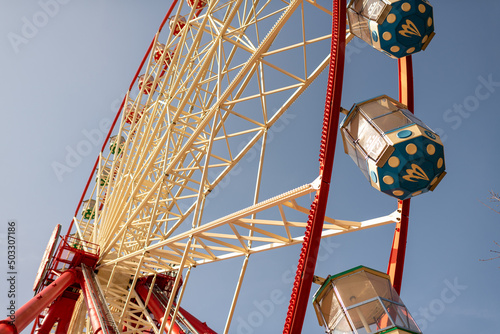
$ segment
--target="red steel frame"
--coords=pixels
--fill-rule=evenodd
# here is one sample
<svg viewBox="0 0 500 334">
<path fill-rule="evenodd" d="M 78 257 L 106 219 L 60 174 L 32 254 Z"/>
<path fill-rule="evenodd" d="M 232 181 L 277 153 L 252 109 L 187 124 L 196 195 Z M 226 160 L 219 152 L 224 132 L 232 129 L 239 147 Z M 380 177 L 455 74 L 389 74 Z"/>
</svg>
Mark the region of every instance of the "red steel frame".
<svg viewBox="0 0 500 334">
<path fill-rule="evenodd" d="M 401 290 L 404 265 L 409 221 L 410 199 L 398 202 L 398 208 L 401 212 L 401 220 L 397 223 L 393 240 L 387 273 L 391 277 L 391 281 L 396 291 L 400 294 Z M 398 60 L 399 78 L 399 101 L 407 106 L 408 110 L 414 113 L 414 89 L 413 78 L 412 57 L 408 56 Z"/>
<path fill-rule="evenodd" d="M 334 158 L 341 104 L 343 76 L 344 72 L 346 24 L 346 0 L 334 0 L 332 14 L 332 37 L 329 73 L 324 115 L 320 154 L 320 170 L 321 182 L 320 187 L 311 206 L 308 223 L 305 234 L 294 283 L 283 333 L 297 334 L 301 333 L 310 293 L 321 237 L 328 197 Z"/>
<path fill-rule="evenodd" d="M 70 324 L 72 316 L 79 294 L 69 293 L 65 290 L 50 307 L 47 314 L 43 319 L 43 323 L 39 327 L 36 333 L 39 334 L 44 334 L 49 333 L 56 322 L 58 323 L 57 328 L 54 334 L 64 334 L 68 333 L 68 328 Z M 34 333 L 35 329 L 34 325 L 31 333 Z M 69 296 L 66 294 L 70 294 Z"/>
<path fill-rule="evenodd" d="M 99 250 L 98 246 L 75 238 L 71 235 L 67 235 L 60 241 L 56 255 L 52 261 L 50 268 L 46 276 L 41 278 L 46 284 L 51 283 L 44 288 L 40 287 L 35 291 L 36 295 L 15 312 L 13 321 L 6 319 L 0 322 L 0 334 L 5 334 L 18 333 L 25 329 L 35 319 L 32 333 L 39 323 L 39 319 L 46 318 L 44 322 L 39 329 L 39 333 L 47 333 L 46 329 L 50 330 L 55 322 L 59 323 L 57 333 L 63 333 L 71 318 L 74 303 L 69 296 L 65 296 L 66 289 L 76 283 L 81 283 L 78 279 L 79 264 L 84 263 L 94 267 L 99 257 Z M 53 301 L 54 303 L 49 310 L 48 314 L 44 316 L 39 316 Z M 83 244 L 88 251 L 82 250 Z"/>
<path fill-rule="evenodd" d="M 322 180 L 320 188 L 311 207 L 309 219 L 297 270 L 286 320 L 283 333 L 297 334 L 301 333 L 314 273 L 321 236 L 333 166 L 341 100 L 345 50 L 346 3 L 342 0 L 333 0 L 333 10 L 332 45 L 323 130 L 320 154 L 320 173 Z M 388 272 L 395 290 L 400 294 L 404 267 L 409 220 L 410 199 L 398 202 L 398 209 L 402 214 L 401 219 L 396 226 L 388 267 Z M 398 60 L 399 76 L 399 101 L 404 104 L 413 114 L 414 106 L 414 95 L 412 61 L 411 55 Z"/>
<path fill-rule="evenodd" d="M 101 324 L 99 315 L 100 305 L 96 305 L 93 300 L 92 296 L 93 292 L 91 287 L 90 282 L 87 282 L 81 270 L 78 273 L 78 281 L 80 285 L 82 293 L 84 297 L 93 331 L 94 334 L 110 333 L 114 333 L 113 328 L 109 328 L 107 327 L 103 328 L 104 324 Z M 98 301 L 95 302 L 99 303 Z"/>
<path fill-rule="evenodd" d="M 145 285 L 141 284 L 137 284 L 135 288 L 137 293 L 144 302 L 148 300 L 148 302 L 147 306 L 153 314 L 155 318 L 159 323 L 163 323 L 165 313 L 165 309 L 161 302 L 158 300 L 154 294 L 150 294 L 148 298 L 149 290 Z M 171 333 L 173 334 L 180 334 L 184 332 L 180 328 L 174 321 L 173 326 Z M 167 333 L 170 329 L 171 323 L 172 325 L 172 320 L 169 314 L 166 322 L 165 333 Z M 170 298 L 173 298 L 172 294 Z"/>
<path fill-rule="evenodd" d="M 0 322 L 0 333 L 4 334 L 19 333 L 29 325 L 46 307 L 60 296 L 68 286 L 76 282 L 77 277 L 76 273 L 76 269 L 70 269 L 66 271 L 52 283 L 40 292 L 34 297 L 15 312 L 15 319 L 12 323 L 7 319 Z"/>
<path fill-rule="evenodd" d="M 346 0 L 333 0 L 332 40 L 329 75 L 325 105 L 323 129 L 320 153 L 320 167 L 321 185 L 311 206 L 308 224 L 305 235 L 283 333 L 301 333 L 313 279 L 327 203 L 333 165 L 341 104 L 342 87 L 344 67 L 346 22 Z M 39 292 L 37 296 L 21 307 L 16 313 L 15 327 L 6 320 L 0 322 L 0 333 L 17 333 L 23 330 L 28 324 L 66 289 L 77 280 L 76 269 L 69 269 L 48 287 Z M 400 293 L 403 274 L 409 219 L 410 199 L 398 202 L 398 208 L 402 214 L 401 220 L 396 226 L 388 268 L 394 288 Z M 414 107 L 412 57 L 408 56 L 398 61 L 399 73 L 399 100 L 413 112 Z M 98 163 L 97 159 L 76 209 L 75 217 L 77 214 Z M 107 143 L 120 114 L 125 102 L 124 98 L 103 145 L 103 151 Z M 153 39 L 130 85 L 131 89 L 153 46 Z M 172 4 L 160 26 L 160 32 L 178 1 L 173 0 Z M 73 220 L 68 230 L 68 236 L 73 226 Z M 163 315 L 163 312 L 156 312 L 155 316 Z"/>
</svg>

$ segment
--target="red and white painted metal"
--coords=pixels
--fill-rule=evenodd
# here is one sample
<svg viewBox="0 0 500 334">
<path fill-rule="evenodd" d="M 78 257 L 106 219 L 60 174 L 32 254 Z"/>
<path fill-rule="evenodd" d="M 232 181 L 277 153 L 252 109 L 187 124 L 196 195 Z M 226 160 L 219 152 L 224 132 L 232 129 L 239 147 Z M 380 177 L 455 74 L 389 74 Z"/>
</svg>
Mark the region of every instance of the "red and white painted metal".
<svg viewBox="0 0 500 334">
<path fill-rule="evenodd" d="M 396 232 L 388 271 L 400 288 L 403 269 L 409 202 L 400 203 L 399 209 L 388 215 L 361 222 L 333 219 L 325 215 L 331 179 L 341 100 L 345 46 L 353 37 L 346 29 L 345 0 L 333 0 L 333 10 L 313 0 L 293 0 L 288 2 L 237 0 L 228 2 L 212 0 L 200 7 L 201 1 L 194 1 L 191 8 L 183 1 L 174 0 L 136 73 L 94 166 L 66 235 L 54 258 L 54 266 L 42 280 L 62 282 L 57 290 L 49 286 L 38 292 L 53 301 L 69 286 L 79 283 L 87 302 L 86 307 L 82 297 L 75 303 L 69 328 L 76 333 L 97 328 L 100 315 L 96 302 L 79 269 L 82 262 L 96 270 L 94 291 L 102 290 L 103 299 L 118 328 L 125 333 L 154 332 L 179 332 L 179 325 L 171 325 L 177 316 L 191 319 L 199 334 L 210 329 L 180 307 L 190 274 L 196 266 L 238 257 L 243 259 L 232 302 L 228 307 L 224 334 L 229 332 L 248 263 L 252 254 L 292 245 L 303 244 L 284 333 L 300 333 L 308 304 L 314 270 L 321 238 L 397 222 Z M 315 181 L 264 201 L 259 196 L 268 131 L 329 64 L 330 66 L 321 143 L 319 177 Z M 209 221 L 203 217 L 211 194 L 234 167 L 255 151 L 259 151 L 253 200 L 246 208 Z M 172 288 L 179 296 L 160 303 L 154 295 L 155 279 L 166 272 L 176 272 Z M 400 99 L 412 109 L 411 57 L 400 61 Z M 17 311 L 16 326 L 19 331 L 42 312 L 48 305 L 33 301 Z M 96 199 L 95 219 L 83 219 L 79 213 L 81 203 L 86 198 Z M 120 152 L 113 155 L 105 146 L 112 133 L 127 138 Z M 134 93 L 135 82 L 141 73 L 153 80 L 149 91 Z M 97 172 L 112 169 L 107 184 L 90 186 Z M 333 21 L 333 31 L 307 28 L 322 18 Z M 311 193 L 317 194 L 309 209 L 300 204 Z M 168 19 L 175 28 L 174 33 L 161 31 Z M 325 51 L 324 57 L 312 56 L 314 45 Z M 14 327 L 1 323 L 0 333 L 12 333 Z M 152 275 L 153 283 L 146 286 L 141 278 Z M 157 46 L 162 43 L 165 49 L 158 60 Z M 290 68 L 283 60 L 292 56 L 295 62 Z M 70 248 L 71 242 L 81 240 L 83 246 Z M 180 29 L 177 23 L 181 17 L 187 22 Z M 268 218 L 274 211 L 280 219 Z M 70 261 L 63 256 L 69 253 L 74 254 Z M 167 54 L 170 59 L 164 67 Z"/>
</svg>

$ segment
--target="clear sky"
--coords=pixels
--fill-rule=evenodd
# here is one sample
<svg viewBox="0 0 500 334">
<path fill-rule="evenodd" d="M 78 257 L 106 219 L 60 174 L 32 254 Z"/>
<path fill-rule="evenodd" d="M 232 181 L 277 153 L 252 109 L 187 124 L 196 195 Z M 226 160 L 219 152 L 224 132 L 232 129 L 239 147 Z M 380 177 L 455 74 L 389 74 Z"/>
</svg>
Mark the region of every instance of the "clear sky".
<svg viewBox="0 0 500 334">
<path fill-rule="evenodd" d="M 101 132 L 112 118 L 157 28 L 170 5 L 170 1 L 70 1 L 3 1 L 0 16 L 0 91 L 2 112 L 0 183 L 0 319 L 7 315 L 7 222 L 16 220 L 17 272 L 17 305 L 21 307 L 32 295 L 32 284 L 49 237 L 56 224 L 62 224 L 64 233 L 70 222 L 84 186 L 102 143 L 89 141 L 87 135 L 94 130 Z M 500 250 L 493 242 L 500 242 L 500 216 L 481 203 L 488 204 L 489 190 L 500 191 L 498 138 L 500 93 L 500 49 L 494 33 L 500 31 L 500 2 L 493 0 L 477 2 L 459 0 L 433 1 L 436 35 L 426 51 L 414 55 L 415 89 L 415 114 L 440 134 L 444 142 L 448 174 L 435 191 L 412 199 L 410 226 L 402 298 L 425 333 L 498 333 L 500 326 L 500 260 L 481 262 L 492 256 L 489 249 Z M 267 152 L 264 198 L 270 197 L 313 180 L 316 174 L 326 77 L 324 73 L 312 88 L 312 96 L 295 104 L 289 111 L 292 116 L 284 132 L 277 133 Z M 285 319 L 291 284 L 300 249 L 291 247 L 253 256 L 231 333 L 280 333 Z M 327 215 L 348 220 L 363 220 L 387 214 L 396 209 L 395 200 L 372 189 L 348 156 L 344 154 L 339 140 Z M 316 273 L 324 277 L 362 264 L 382 271 L 386 270 L 394 226 L 386 226 L 324 240 Z M 397 63 L 356 40 L 347 48 L 343 106 L 348 109 L 353 103 L 383 94 L 397 98 Z M 183 306 L 218 332 L 222 330 L 241 260 L 198 267 L 192 274 Z M 80 148 L 81 155 L 71 163 L 71 171 L 58 176 L 53 163 L 65 163 L 69 153 Z M 313 312 L 307 312 L 304 333 L 322 333 Z M 91 142 L 90 149 L 81 151 L 83 141 Z"/>
</svg>

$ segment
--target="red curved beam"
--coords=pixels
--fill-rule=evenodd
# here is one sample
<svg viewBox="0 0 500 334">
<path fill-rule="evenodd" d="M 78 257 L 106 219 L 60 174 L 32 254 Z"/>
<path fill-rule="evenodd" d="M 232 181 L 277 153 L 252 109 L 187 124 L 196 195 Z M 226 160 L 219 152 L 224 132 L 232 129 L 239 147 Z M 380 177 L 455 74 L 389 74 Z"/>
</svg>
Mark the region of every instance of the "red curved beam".
<svg viewBox="0 0 500 334">
<path fill-rule="evenodd" d="M 341 103 L 343 76 L 344 71 L 346 23 L 346 0 L 333 0 L 332 34 L 329 75 L 325 105 L 320 154 L 320 170 L 321 182 L 320 187 L 311 206 L 308 222 L 297 269 L 288 311 L 283 333 L 297 334 L 301 333 L 310 293 L 321 237 L 326 208 L 327 204 L 335 151 Z"/>
<path fill-rule="evenodd" d="M 396 225 L 390 257 L 388 267 L 387 274 L 391 277 L 391 281 L 396 291 L 400 294 L 402 283 L 405 256 L 409 221 L 410 199 L 398 202 L 398 210 L 401 210 L 401 219 Z M 414 91 L 413 78 L 412 59 L 410 55 L 406 57 L 398 60 L 399 78 L 399 101 L 407 106 L 408 110 L 414 113 Z"/>
<path fill-rule="evenodd" d="M 99 155 L 95 162 L 85 187 L 77 206 L 74 216 L 77 216 L 82 203 L 91 182 L 99 161 Z M 126 96 L 125 96 L 116 114 L 112 124 L 104 141 L 101 151 L 102 152 L 105 148 L 112 133 L 124 106 L 126 101 Z M 129 87 L 129 91 L 131 90 L 141 70 L 144 65 L 151 50 L 152 50 L 155 38 L 153 38 L 135 74 Z M 161 32 L 176 5 L 178 0 L 173 0 L 171 5 L 158 29 L 158 33 Z M 72 227 L 74 222 L 72 218 L 67 234 L 68 236 L 71 232 Z"/>
</svg>

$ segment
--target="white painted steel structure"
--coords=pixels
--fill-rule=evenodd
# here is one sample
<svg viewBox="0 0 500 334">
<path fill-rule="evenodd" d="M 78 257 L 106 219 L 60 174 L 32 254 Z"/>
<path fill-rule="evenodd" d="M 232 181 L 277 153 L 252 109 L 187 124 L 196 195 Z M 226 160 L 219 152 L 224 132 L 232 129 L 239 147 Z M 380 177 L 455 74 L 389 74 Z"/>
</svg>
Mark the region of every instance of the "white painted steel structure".
<svg viewBox="0 0 500 334">
<path fill-rule="evenodd" d="M 299 205 L 297 199 L 315 192 L 317 188 L 317 181 L 261 202 L 259 192 L 268 131 L 329 64 L 330 25 L 318 26 L 317 22 L 329 22 L 331 2 L 318 0 L 272 1 L 244 0 L 222 1 L 211 0 L 206 8 L 199 11 L 192 9 L 183 1 L 179 2 L 171 19 L 174 25 L 183 18 L 187 23 L 177 36 L 167 30 L 155 35 L 155 45 L 145 65 L 144 80 L 139 92 L 127 92 L 127 103 L 116 135 L 125 139 L 120 150 L 101 152 L 96 185 L 87 193 L 88 197 L 96 200 L 94 219 L 74 218 L 76 234 L 80 238 L 100 245 L 101 251 L 97 277 L 118 327 L 128 333 L 140 333 L 148 327 L 155 333 L 162 332 L 165 322 L 157 328 L 134 289 L 139 277 L 172 271 L 184 273 L 179 305 L 192 267 L 239 256 L 244 258 L 224 332 L 228 332 L 249 257 L 253 253 L 301 243 L 309 209 Z M 211 193 L 228 174 L 256 146 L 260 153 L 253 200 L 247 208 L 210 222 L 204 219 L 205 204 Z M 399 212 L 361 223 L 327 218 L 323 233 L 325 237 L 395 222 L 399 219 Z M 91 327 L 85 319 L 85 306 L 80 299 L 74 314 L 71 330 L 76 332 Z M 289 212 L 302 213 L 302 221 L 290 221 Z M 264 218 L 272 210 L 279 219 Z M 173 289 L 181 285 L 179 274 Z"/>
</svg>

